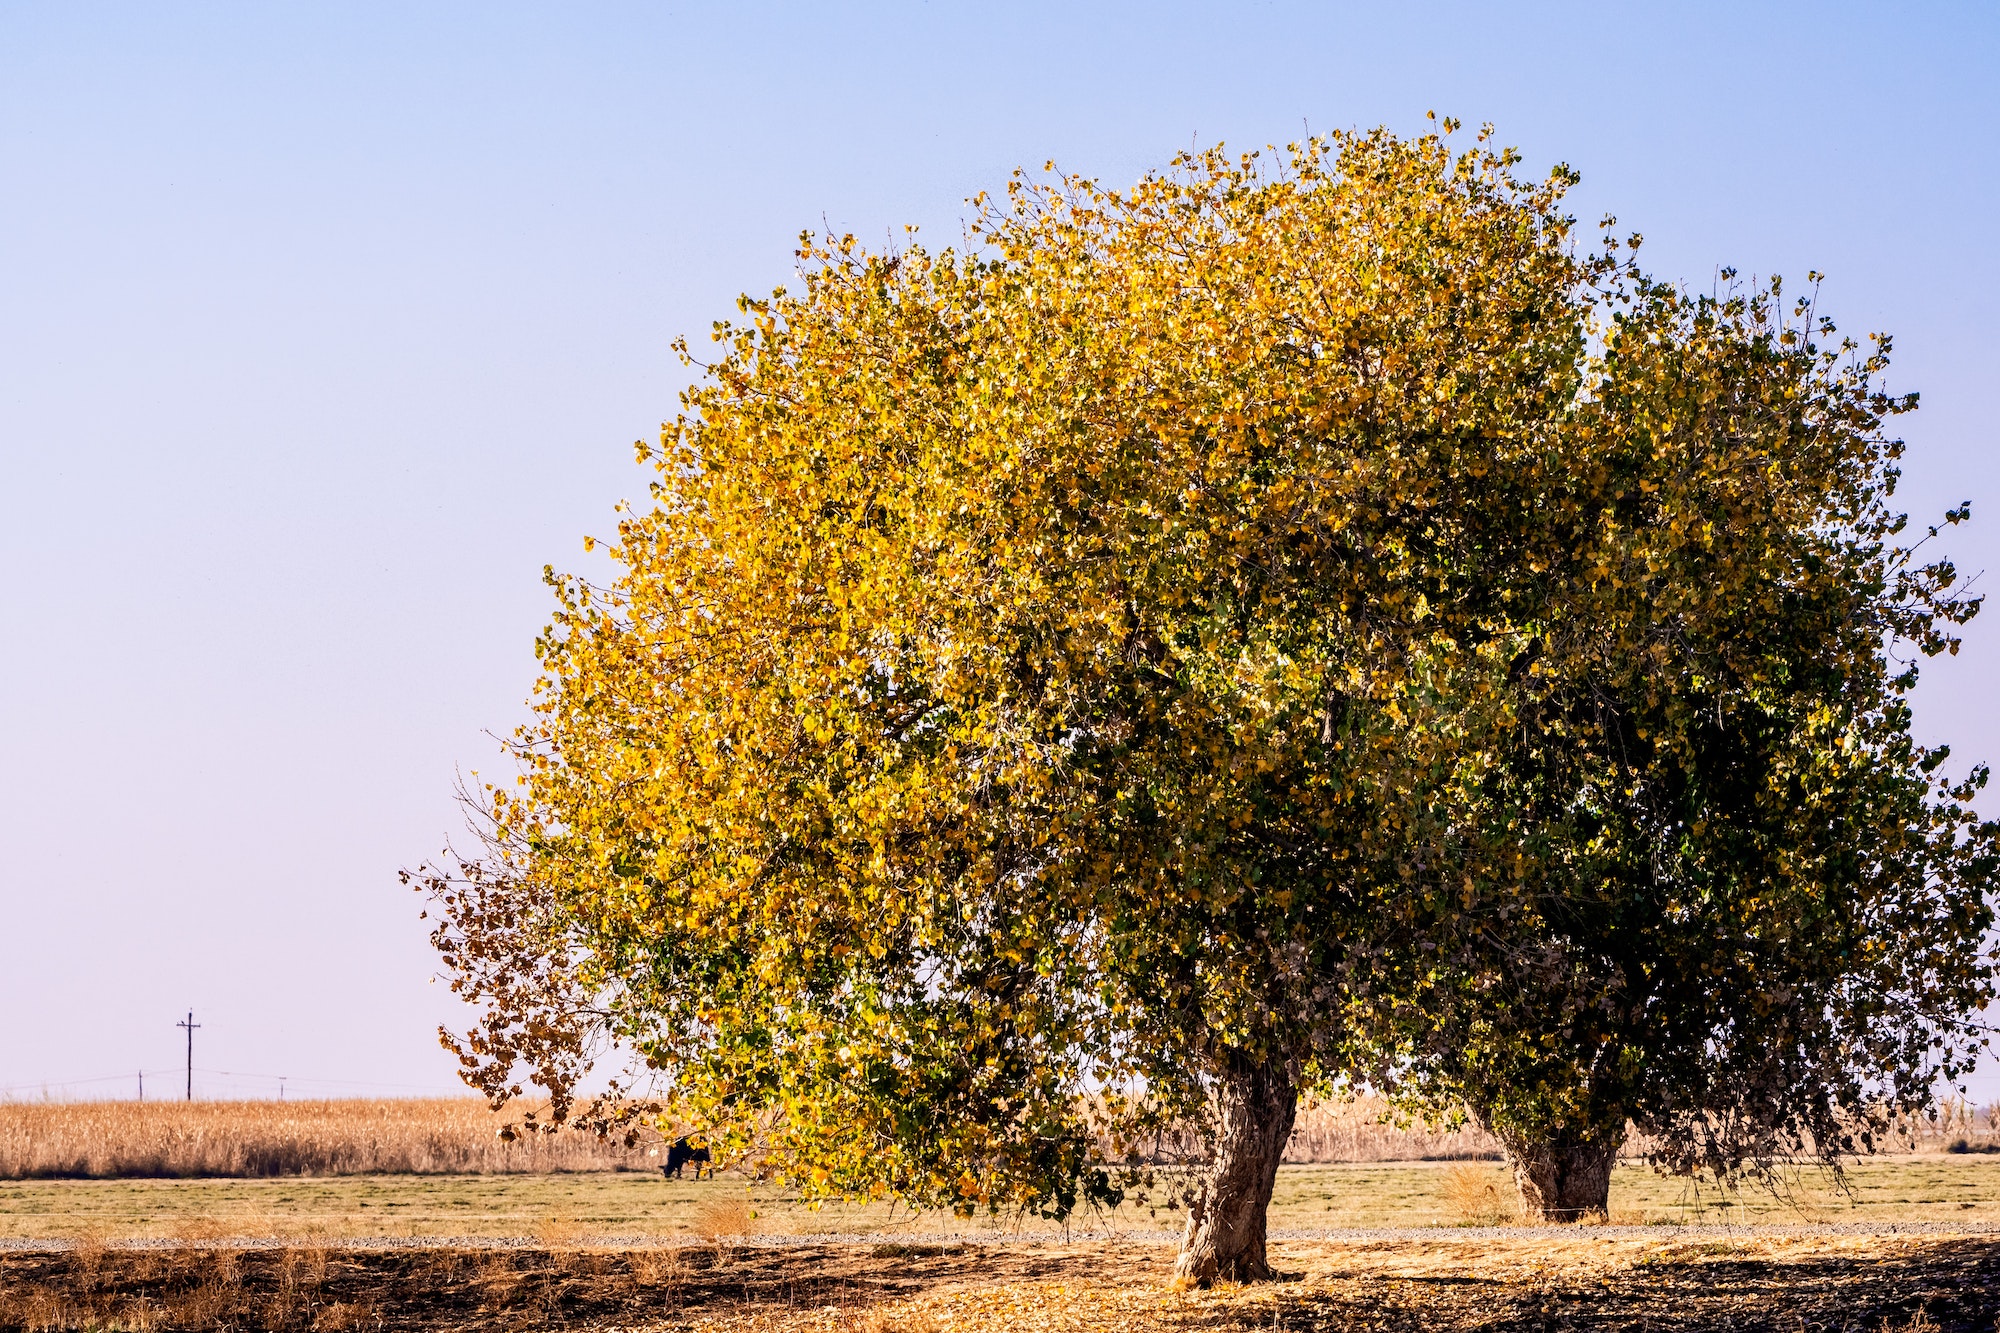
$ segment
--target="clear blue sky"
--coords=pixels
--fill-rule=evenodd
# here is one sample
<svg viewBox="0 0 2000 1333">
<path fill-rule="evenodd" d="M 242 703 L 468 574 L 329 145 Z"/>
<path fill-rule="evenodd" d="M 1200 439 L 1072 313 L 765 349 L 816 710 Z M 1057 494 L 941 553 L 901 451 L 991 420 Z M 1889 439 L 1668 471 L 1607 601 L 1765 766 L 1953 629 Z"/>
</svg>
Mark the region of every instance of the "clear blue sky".
<svg viewBox="0 0 2000 1333">
<path fill-rule="evenodd" d="M 539 569 L 581 564 L 583 534 L 608 530 L 614 501 L 644 492 L 629 446 L 672 412 L 682 375 L 667 345 L 787 277 L 793 236 L 809 225 L 883 238 L 906 221 L 955 239 L 965 197 L 1045 160 L 1124 183 L 1189 144 L 1282 142 L 1309 127 L 1422 127 L 1426 109 L 1495 124 L 1537 170 L 1564 159 L 1584 173 L 1575 208 L 1644 230 L 1654 271 L 1703 283 L 1724 263 L 1750 273 L 1826 271 L 1822 306 L 1851 330 L 1897 334 L 1896 387 L 1922 390 L 1904 499 L 1924 517 L 1969 496 L 1977 521 L 1951 547 L 1971 570 L 1999 567 L 2000 176 L 1992 146 L 2000 93 L 2000 10 L 1988 4 L 1052 5 L 0 5 L 0 1013 L 0 1084 L 16 1093 L 129 1091 L 131 1082 L 64 1083 L 180 1063 L 179 1015 L 197 1012 L 203 1089 L 321 1091 L 453 1089 L 431 1029 L 451 1013 L 398 867 L 425 857 L 455 828 L 454 771 L 500 767 L 494 740 L 520 717 L 546 604 Z M 1922 686 L 1922 731 L 1999 759 L 2000 606 Z"/>
</svg>

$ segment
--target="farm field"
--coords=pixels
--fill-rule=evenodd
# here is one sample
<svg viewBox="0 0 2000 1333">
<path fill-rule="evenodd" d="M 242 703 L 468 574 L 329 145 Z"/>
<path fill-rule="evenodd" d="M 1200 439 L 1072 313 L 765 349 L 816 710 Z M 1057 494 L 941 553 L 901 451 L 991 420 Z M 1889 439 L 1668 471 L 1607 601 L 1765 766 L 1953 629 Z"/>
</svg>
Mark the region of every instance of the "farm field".
<svg viewBox="0 0 2000 1333">
<path fill-rule="evenodd" d="M 539 1175 L 332 1176 L 240 1179 L 45 1180 L 0 1182 L 0 1239 L 95 1237 L 103 1240 L 238 1237 L 562 1238 L 623 1237 L 687 1240 L 703 1231 L 702 1209 L 721 1202 L 746 1201 L 751 1230 L 768 1235 L 972 1233 L 1004 1238 L 1022 1231 L 1010 1222 L 931 1215 L 917 1218 L 883 1205 L 809 1208 L 769 1184 L 736 1178 L 667 1181 L 654 1174 L 604 1171 Z M 1871 1160 L 1850 1170 L 1851 1199 L 1835 1195 L 1810 1172 L 1794 1183 L 1788 1201 L 1751 1189 L 1730 1198 L 1696 1197 L 1684 1185 L 1630 1165 L 1617 1170 L 1612 1187 L 1613 1222 L 1629 1224 L 1903 1223 L 2000 1225 L 2000 1158 L 1942 1154 Z M 1431 1227 L 1504 1221 L 1509 1178 L 1498 1163 L 1289 1165 L 1280 1171 L 1270 1222 L 1276 1231 Z M 1179 1229 L 1178 1214 L 1128 1207 L 1077 1222 L 1076 1234 L 1137 1234 Z"/>
<path fill-rule="evenodd" d="M 160 1102 L 0 1102 L 0 1179 L 43 1177 L 248 1176 L 474 1173 L 539 1173 L 648 1166 L 648 1149 L 632 1150 L 582 1134 L 523 1135 L 510 1143 L 497 1132 L 535 1103 L 495 1113 L 478 1097 L 441 1098 Z"/>
<path fill-rule="evenodd" d="M 419 1099 L 159 1102 L 0 1102 L 0 1180 L 43 1177 L 246 1176 L 422 1174 L 520 1174 L 623 1169 L 650 1171 L 658 1164 L 660 1142 L 654 1137 L 631 1148 L 577 1133 L 499 1138 L 498 1130 L 544 1104 L 525 1101 L 496 1113 L 477 1097 Z M 1358 1162 L 1499 1156 L 1499 1144 L 1473 1127 L 1450 1131 L 1387 1123 L 1387 1107 L 1377 1098 L 1365 1096 L 1301 1109 L 1285 1159 L 1294 1162 Z"/>
<path fill-rule="evenodd" d="M 1271 1213 L 1281 1283 L 1176 1293 L 1168 1282 L 1181 1215 L 1131 1206 L 1057 1227 L 832 1205 L 815 1211 L 768 1183 L 745 1178 L 662 1180 L 651 1147 L 628 1150 L 571 1136 L 507 1146 L 483 1105 L 459 1099 L 438 1103 L 204 1104 L 165 1106 L 28 1104 L 0 1107 L 0 1184 L 0 1329 L 410 1328 L 445 1333 L 558 1327 L 804 1333 L 943 1333 L 947 1330 L 1137 1330 L 1591 1328 L 1640 1322 L 1657 1331 L 1766 1327 L 1989 1333 L 2000 1301 L 2000 1154 L 1931 1152 L 1873 1159 L 1850 1172 L 1851 1198 L 1805 1172 L 1782 1201 L 1755 1190 L 1717 1199 L 1630 1165 L 1614 1175 L 1612 1222 L 1658 1229 L 1510 1229 L 1512 1182 L 1497 1161 L 1392 1159 L 1421 1152 L 1469 1158 L 1490 1146 L 1470 1132 L 1450 1136 L 1382 1124 L 1379 1105 L 1314 1108 L 1292 1143 L 1297 1160 L 1281 1170 Z M 1968 1114 L 1939 1130 L 1983 1146 L 1991 1131 Z"/>
</svg>

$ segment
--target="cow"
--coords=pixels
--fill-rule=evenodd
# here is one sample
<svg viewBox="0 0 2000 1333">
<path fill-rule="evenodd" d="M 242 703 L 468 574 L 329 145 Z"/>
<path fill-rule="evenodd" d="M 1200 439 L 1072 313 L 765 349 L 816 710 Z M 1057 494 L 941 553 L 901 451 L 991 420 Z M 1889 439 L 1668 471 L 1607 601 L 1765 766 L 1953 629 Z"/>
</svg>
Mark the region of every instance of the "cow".
<svg viewBox="0 0 2000 1333">
<path fill-rule="evenodd" d="M 712 1162 L 711 1151 L 705 1146 L 692 1146 L 688 1137 L 684 1136 L 672 1142 L 669 1148 L 666 1162 L 662 1167 L 663 1177 L 680 1179 L 684 1166 L 691 1163 L 695 1166 L 697 1180 L 701 1179 L 703 1166 Z M 713 1175 L 713 1169 L 711 1164 L 708 1175 Z"/>
</svg>

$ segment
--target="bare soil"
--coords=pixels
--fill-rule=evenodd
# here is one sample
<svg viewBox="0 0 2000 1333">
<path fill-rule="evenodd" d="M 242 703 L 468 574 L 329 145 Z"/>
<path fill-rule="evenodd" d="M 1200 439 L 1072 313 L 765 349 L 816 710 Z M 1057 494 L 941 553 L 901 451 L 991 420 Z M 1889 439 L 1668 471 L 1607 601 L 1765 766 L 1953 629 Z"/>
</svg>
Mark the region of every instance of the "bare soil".
<svg viewBox="0 0 2000 1333">
<path fill-rule="evenodd" d="M 1283 1281 L 1205 1291 L 1175 1291 L 1170 1247 L 1112 1242 L 1072 1245 L 913 1246 L 908 1244 L 652 1248 L 240 1248 L 191 1244 L 135 1250 L 86 1243 L 73 1249 L 0 1253 L 0 1328 L 542 1330 L 546 1328 L 840 1330 L 844 1333 L 939 1333 L 943 1330 L 1141 1330 L 1362 1329 L 1438 1333 L 1472 1330 L 1929 1330 L 1992 1333 L 2000 1306 L 2000 1236 L 1603 1237 L 1578 1236 L 1278 1244 L 1273 1250 Z"/>
</svg>

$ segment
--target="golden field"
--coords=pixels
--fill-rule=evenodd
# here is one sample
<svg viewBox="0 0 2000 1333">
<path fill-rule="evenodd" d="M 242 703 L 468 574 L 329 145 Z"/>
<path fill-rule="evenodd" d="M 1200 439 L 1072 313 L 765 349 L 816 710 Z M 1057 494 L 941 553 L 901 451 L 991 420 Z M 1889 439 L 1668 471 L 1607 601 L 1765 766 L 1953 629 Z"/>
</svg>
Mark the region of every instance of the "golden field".
<svg viewBox="0 0 2000 1333">
<path fill-rule="evenodd" d="M 556 1327 L 770 1333 L 1126 1333 L 1244 1333 L 1275 1328 L 1392 1329 L 1413 1333 L 1634 1326 L 1684 1333 L 1751 1327 L 1851 1327 L 1891 1333 L 1990 1333 L 2000 1276 L 2000 1154 L 1971 1151 L 1871 1159 L 1852 1168 L 1845 1193 L 1807 1172 L 1783 1192 L 1714 1196 L 1627 1163 L 1614 1174 L 1610 1226 L 1522 1230 L 1507 1170 L 1495 1160 L 1391 1160 L 1477 1155 L 1481 1142 L 1377 1124 L 1378 1107 L 1352 1104 L 1309 1112 L 1293 1149 L 1363 1158 L 1283 1167 L 1270 1210 L 1280 1282 L 1184 1292 L 1169 1282 L 1180 1215 L 1130 1204 L 1058 1227 L 1011 1218 L 916 1217 L 881 1204 L 814 1208 L 778 1184 L 731 1171 L 709 1180 L 661 1180 L 646 1144 L 631 1152 L 571 1134 L 507 1145 L 496 1136 L 505 1118 L 467 1099 L 419 1102 L 0 1105 L 0 1281 L 0 1328 L 38 1330 L 408 1329 L 447 1333 Z"/>
<path fill-rule="evenodd" d="M 498 1138 L 499 1128 L 520 1113 L 495 1114 L 480 1099 L 466 1097 L 433 1099 L 191 1102 L 0 1102 L 0 1179 L 333 1176 L 338 1175 L 539 1173 L 612 1170 L 646 1166 L 645 1147 L 635 1152 L 576 1133 L 523 1136 L 512 1144 Z"/>
<path fill-rule="evenodd" d="M 632 1149 L 573 1132 L 500 1139 L 500 1127 L 519 1118 L 525 1105 L 495 1114 L 477 1097 L 427 1099 L 173 1102 L 0 1102 L 0 1180 L 383 1175 L 470 1175 L 649 1170 L 657 1164 L 657 1137 Z M 1298 1164 L 1500 1159 L 1499 1144 L 1472 1125 L 1450 1132 L 1392 1123 L 1382 1100 L 1366 1097 L 1302 1109 L 1284 1160 Z M 1905 1126 L 1894 1147 L 1904 1150 L 1993 1152 L 2000 1144 L 1991 1112 L 1953 1102 L 1935 1122 Z"/>
<path fill-rule="evenodd" d="M 1305 1107 L 1300 1110 L 1284 1160 L 1301 1164 L 1359 1163 L 1426 1160 L 1500 1159 L 1500 1144 L 1472 1124 L 1453 1132 L 1431 1130 L 1419 1125 L 1399 1126 L 1389 1121 L 1387 1105 L 1378 1098 L 1363 1097 L 1352 1100 Z"/>
<path fill-rule="evenodd" d="M 629 1149 L 572 1132 L 500 1140 L 499 1130 L 525 1107 L 495 1114 L 478 1098 L 189 1102 L 0 1102 L 0 1179 L 336 1176 L 414 1174 L 534 1174 L 652 1169 L 657 1140 Z M 1372 1162 L 1447 1158 L 1498 1158 L 1498 1145 L 1473 1127 L 1449 1134 L 1383 1123 L 1383 1104 L 1366 1098 L 1302 1111 L 1286 1159 L 1301 1163 Z"/>
</svg>

